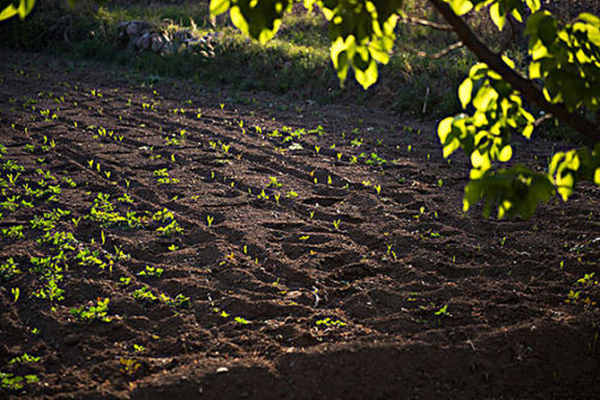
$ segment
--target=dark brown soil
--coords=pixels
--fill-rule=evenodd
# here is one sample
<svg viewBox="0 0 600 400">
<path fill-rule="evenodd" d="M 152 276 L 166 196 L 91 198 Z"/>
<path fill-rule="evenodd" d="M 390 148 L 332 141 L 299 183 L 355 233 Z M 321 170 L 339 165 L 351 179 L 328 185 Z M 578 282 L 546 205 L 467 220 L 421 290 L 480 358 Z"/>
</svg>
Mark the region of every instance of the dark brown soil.
<svg viewBox="0 0 600 400">
<path fill-rule="evenodd" d="M 40 380 L 12 390 L 5 380 L 0 397 L 66 399 L 582 399 L 600 398 L 599 286 L 600 232 L 600 189 L 585 185 L 566 205 L 557 200 L 541 208 L 531 220 L 496 221 L 461 212 L 461 196 L 467 173 L 464 159 L 453 159 L 451 165 L 441 158 L 433 122 L 405 122 L 382 110 L 303 103 L 285 104 L 271 94 L 209 91 L 182 81 L 161 81 L 150 87 L 126 78 L 124 71 L 100 71 L 101 66 L 78 67 L 56 58 L 2 51 L 0 67 L 0 143 L 7 147 L 1 159 L 3 229 L 23 225 L 23 239 L 0 236 L 0 265 L 13 258 L 22 273 L 0 275 L 0 371 L 7 377 L 36 375 Z M 94 221 L 89 215 L 98 193 L 106 193 L 121 216 L 132 210 L 142 217 L 140 226 Z M 62 257 L 54 243 L 40 240 L 46 232 L 30 224 L 34 217 L 57 208 L 71 211 L 47 232 L 72 232 Z M 167 237 L 159 236 L 151 216 L 167 207 L 184 231 Z M 91 305 L 107 297 L 109 322 L 76 318 L 71 309 Z M 523 160 L 537 156 L 542 163 L 555 145 L 538 141 L 517 146 Z M 35 297 L 53 275 L 64 292 L 62 301 Z M 54 273 L 37 269 L 29 257 L 54 257 Z M 84 265 L 75 257 L 86 249 L 95 252 L 101 263 Z M 33 190 L 59 184 L 60 194 L 27 195 L 25 184 Z M 135 299 L 133 292 L 146 286 L 157 300 Z M 160 277 L 138 275 L 147 265 L 165 270 Z M 41 358 L 36 362 L 9 362 L 24 353 Z M 284 126 L 307 131 L 288 141 Z M 158 173 L 164 169 L 175 182 L 158 184 Z M 17 175 L 7 160 L 23 166 L 15 185 L 8 182 Z M 387 161 L 381 165 L 367 165 L 372 153 Z M 10 200 L 32 202 L 10 211 Z M 189 303 L 173 304 L 177 295 L 189 297 Z M 598 275 L 581 284 L 576 281 L 590 272 Z M 115 246 L 131 257 L 115 257 Z M 133 203 L 116 201 L 128 193 Z"/>
</svg>

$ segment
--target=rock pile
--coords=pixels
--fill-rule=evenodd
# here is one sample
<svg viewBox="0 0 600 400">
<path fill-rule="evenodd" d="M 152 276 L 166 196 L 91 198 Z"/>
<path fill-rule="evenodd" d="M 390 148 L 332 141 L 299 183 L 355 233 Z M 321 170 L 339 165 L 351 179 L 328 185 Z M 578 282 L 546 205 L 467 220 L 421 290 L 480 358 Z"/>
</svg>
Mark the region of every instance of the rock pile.
<svg viewBox="0 0 600 400">
<path fill-rule="evenodd" d="M 145 21 L 126 21 L 118 24 L 118 32 L 119 40 L 130 49 L 138 52 L 149 51 L 162 55 L 169 55 L 178 53 L 197 54 L 209 58 L 215 57 L 214 48 L 213 44 L 216 37 L 215 34 L 207 34 L 203 36 L 199 36 L 190 29 L 186 28 L 173 31 L 159 28 Z"/>
</svg>

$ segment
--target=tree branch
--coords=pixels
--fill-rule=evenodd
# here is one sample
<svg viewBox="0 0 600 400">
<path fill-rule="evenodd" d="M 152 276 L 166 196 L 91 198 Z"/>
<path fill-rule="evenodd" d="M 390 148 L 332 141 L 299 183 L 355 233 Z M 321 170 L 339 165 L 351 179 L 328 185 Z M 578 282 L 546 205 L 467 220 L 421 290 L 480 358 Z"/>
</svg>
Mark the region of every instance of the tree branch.
<svg viewBox="0 0 600 400">
<path fill-rule="evenodd" d="M 563 104 L 557 104 L 548 102 L 541 91 L 534 82 L 523 77 L 505 63 L 499 55 L 493 52 L 483 43 L 479 39 L 462 19 L 452 11 L 449 5 L 442 0 L 427 0 L 441 14 L 448 24 L 452 26 L 454 31 L 467 48 L 473 52 L 480 60 L 497 73 L 516 90 L 520 92 L 527 102 L 534 104 L 551 114 L 580 133 L 586 144 L 593 145 L 600 141 L 600 129 L 595 123 L 575 113 L 569 112 Z"/>
</svg>

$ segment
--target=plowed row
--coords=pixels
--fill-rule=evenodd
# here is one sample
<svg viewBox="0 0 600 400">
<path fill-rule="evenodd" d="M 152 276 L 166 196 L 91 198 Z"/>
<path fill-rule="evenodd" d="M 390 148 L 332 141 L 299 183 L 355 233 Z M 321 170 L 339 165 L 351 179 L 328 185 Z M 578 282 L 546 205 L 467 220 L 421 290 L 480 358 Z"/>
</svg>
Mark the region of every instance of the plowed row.
<svg viewBox="0 0 600 400">
<path fill-rule="evenodd" d="M 4 382 L 0 396 L 42 398 L 306 398 L 592 398 L 599 395 L 598 305 L 600 286 L 594 279 L 576 281 L 597 271 L 600 257 L 599 189 L 587 186 L 567 205 L 558 202 L 542 207 L 532 220 L 499 222 L 460 212 L 460 198 L 467 174 L 463 160 L 441 160 L 433 123 L 407 122 L 378 110 L 286 101 L 264 94 L 208 90 L 182 81 L 161 81 L 152 85 L 124 77 L 121 71 L 98 72 L 95 65 L 68 68 L 70 64 L 54 58 L 5 52 L 0 70 L 0 128 L 2 193 L 0 263 L 4 265 L 0 283 L 0 370 L 6 379 L 17 377 L 31 380 L 20 387 Z M 46 230 L 30 221 L 57 209 L 69 211 Z M 109 298 L 106 318 L 80 316 L 73 309 L 86 310 Z M 519 145 L 520 156 L 545 155 L 551 144 Z M 38 267 L 31 257 L 50 257 L 51 268 Z M 31 195 L 31 190 L 59 187 L 55 194 Z M 10 237 L 9 229 L 22 225 L 22 238 Z M 60 232 L 73 235 L 54 243 L 50 236 Z M 25 353 L 41 359 L 34 361 L 13 360 Z M 181 230 L 161 234 L 174 220 Z M 49 290 L 53 278 L 62 294 Z M 19 272 L 8 273 L 11 258 Z"/>
</svg>

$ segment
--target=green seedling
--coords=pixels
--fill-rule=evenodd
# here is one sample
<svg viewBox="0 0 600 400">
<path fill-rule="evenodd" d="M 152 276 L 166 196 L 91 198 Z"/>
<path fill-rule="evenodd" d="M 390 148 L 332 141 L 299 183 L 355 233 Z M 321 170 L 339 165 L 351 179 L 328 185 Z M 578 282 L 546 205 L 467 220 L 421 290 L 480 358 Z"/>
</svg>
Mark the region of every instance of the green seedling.
<svg viewBox="0 0 600 400">
<path fill-rule="evenodd" d="M 138 370 L 141 366 L 140 362 L 134 359 L 126 358 L 120 358 L 120 371 L 124 374 L 131 377 L 135 375 Z"/>
<path fill-rule="evenodd" d="M 244 325 L 250 324 L 251 322 L 241 317 L 235 317 L 234 320 L 238 323 Z"/>
<path fill-rule="evenodd" d="M 18 269 L 17 264 L 12 257 L 7 259 L 5 263 L 1 264 L 0 265 L 0 280 L 9 280 L 15 276 L 22 273 L 21 270 Z"/>
<path fill-rule="evenodd" d="M 26 353 L 25 353 L 20 356 L 15 357 L 10 360 L 9 361 L 8 365 L 17 364 L 23 364 L 38 363 L 41 359 L 41 357 L 32 356 Z"/>
<path fill-rule="evenodd" d="M 145 286 L 141 288 L 136 290 L 132 293 L 132 296 L 137 300 L 145 301 L 150 302 L 154 302 L 158 300 L 157 296 L 153 294 L 147 286 Z"/>
<path fill-rule="evenodd" d="M 580 297 L 581 293 L 582 292 L 578 291 L 570 290 L 566 300 L 565 299 L 565 303 L 569 303 L 576 304 Z"/>
<path fill-rule="evenodd" d="M 113 246 L 114 248 L 114 259 L 116 259 L 118 261 L 128 261 L 131 257 L 130 255 L 126 253 L 118 246 Z"/>
<path fill-rule="evenodd" d="M 585 274 L 583 278 L 578 279 L 577 282 L 578 283 L 585 287 L 597 286 L 600 285 L 599 281 L 593 279 L 595 275 L 595 273 L 587 273 L 589 274 Z"/>
<path fill-rule="evenodd" d="M 121 203 L 133 204 L 134 202 L 130 195 L 126 193 L 125 192 L 122 196 L 117 198 L 117 201 Z"/>
<path fill-rule="evenodd" d="M 317 326 L 319 326 L 323 325 L 327 327 L 342 327 L 347 325 L 348 324 L 340 320 L 334 320 L 328 317 L 323 319 L 318 320 L 315 322 Z"/>
<path fill-rule="evenodd" d="M 278 182 L 277 178 L 273 176 L 270 176 L 269 179 L 270 181 L 267 187 L 280 188 L 282 187 L 282 184 Z"/>
<path fill-rule="evenodd" d="M 363 139 L 361 138 L 356 138 L 352 140 L 351 141 L 350 143 L 352 147 L 360 147 L 363 143 Z"/>
<path fill-rule="evenodd" d="M 152 267 L 148 265 L 146 265 L 144 270 L 139 272 L 137 275 L 139 276 L 160 277 L 161 277 L 162 273 L 163 273 L 164 269 L 159 267 Z"/>
<path fill-rule="evenodd" d="M 185 296 L 181 294 L 179 294 L 174 298 L 172 298 L 167 295 L 163 293 L 161 293 L 158 297 L 159 301 L 168 305 L 181 308 L 188 308 L 190 305 L 190 298 Z"/>
<path fill-rule="evenodd" d="M 1 229 L 1 232 L 4 237 L 12 239 L 23 239 L 24 237 L 23 230 L 23 226 L 21 225 L 16 225 L 9 228 L 5 228 Z"/>
<path fill-rule="evenodd" d="M 167 146 L 177 146 L 181 144 L 183 140 L 181 140 L 175 137 L 166 137 L 168 138 L 164 138 L 165 144 Z"/>
<path fill-rule="evenodd" d="M 448 307 L 448 305 L 446 304 L 434 313 L 434 315 L 439 316 L 451 316 L 451 314 L 447 311 Z"/>
<path fill-rule="evenodd" d="M 371 153 L 371 157 L 365 161 L 365 164 L 370 165 L 378 165 L 380 166 L 387 163 L 387 160 L 384 159 L 375 153 Z"/>
<path fill-rule="evenodd" d="M 77 185 L 73 180 L 72 178 L 68 177 L 62 177 L 63 181 L 70 187 L 73 188 L 77 187 Z"/>
<path fill-rule="evenodd" d="M 16 287 L 15 288 L 11 288 L 11 292 L 13 296 L 13 301 L 15 304 L 18 300 L 20 295 L 20 288 Z"/>
<path fill-rule="evenodd" d="M 171 184 L 180 183 L 179 179 L 170 177 L 168 172 L 166 168 L 162 168 L 164 169 L 160 169 L 153 171 L 153 176 L 157 179 L 157 183 L 162 184 Z"/>
<path fill-rule="evenodd" d="M 146 350 L 146 349 L 143 345 L 133 344 L 134 353 L 135 352 L 142 352 Z"/>
<path fill-rule="evenodd" d="M 268 200 L 269 198 L 269 196 L 265 194 L 264 188 L 262 191 L 261 189 L 261 193 L 256 197 L 259 199 Z"/>
<path fill-rule="evenodd" d="M 208 227 L 211 227 L 213 222 L 214 222 L 214 217 L 213 217 L 209 215 L 207 215 L 206 220 L 207 218 L 207 223 Z"/>
<path fill-rule="evenodd" d="M 105 299 L 98 298 L 96 306 L 91 305 L 86 308 L 84 305 L 78 308 L 72 308 L 70 311 L 71 314 L 81 321 L 89 322 L 93 320 L 99 320 L 103 322 L 110 322 L 112 319 L 112 317 L 108 316 L 108 308 L 109 298 L 103 298 Z"/>
<path fill-rule="evenodd" d="M 39 378 L 35 375 L 31 374 L 22 376 L 16 376 L 12 374 L 0 372 L 0 385 L 3 389 L 14 390 L 19 390 L 23 389 L 25 384 L 30 384 L 39 382 Z"/>
<path fill-rule="evenodd" d="M 173 219 L 170 223 L 165 226 L 162 227 L 158 227 L 156 230 L 159 236 L 166 237 L 174 236 L 174 235 L 182 233 L 184 231 L 181 227 L 176 220 Z"/>
</svg>

